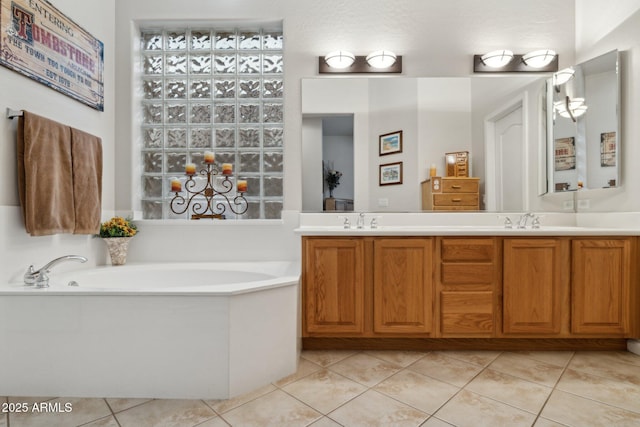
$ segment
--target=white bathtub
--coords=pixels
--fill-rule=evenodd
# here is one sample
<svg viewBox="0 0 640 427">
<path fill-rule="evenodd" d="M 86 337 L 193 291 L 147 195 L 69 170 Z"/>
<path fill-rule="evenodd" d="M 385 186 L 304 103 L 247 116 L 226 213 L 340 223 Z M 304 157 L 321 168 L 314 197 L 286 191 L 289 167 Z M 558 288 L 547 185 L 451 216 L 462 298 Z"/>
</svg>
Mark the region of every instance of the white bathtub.
<svg viewBox="0 0 640 427">
<path fill-rule="evenodd" d="M 297 329 L 299 265 L 292 262 L 253 262 L 249 263 L 188 263 L 131 265 L 80 270 L 50 275 L 50 287 L 45 289 L 26 287 L 19 283 L 0 286 L 0 367 L 0 396 L 52 396 L 182 398 L 223 399 L 250 391 L 295 372 L 297 359 Z"/>
</svg>

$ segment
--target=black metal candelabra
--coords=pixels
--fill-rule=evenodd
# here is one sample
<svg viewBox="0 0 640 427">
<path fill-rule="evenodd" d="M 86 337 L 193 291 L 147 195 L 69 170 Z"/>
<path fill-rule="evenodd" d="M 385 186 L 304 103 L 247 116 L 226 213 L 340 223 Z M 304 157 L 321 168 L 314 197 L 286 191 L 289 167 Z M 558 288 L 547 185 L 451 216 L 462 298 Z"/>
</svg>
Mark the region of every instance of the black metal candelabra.
<svg viewBox="0 0 640 427">
<path fill-rule="evenodd" d="M 203 188 L 197 189 L 198 184 L 194 177 L 198 174 L 194 173 L 188 174 L 188 178 L 185 184 L 186 197 L 180 194 L 182 191 L 173 191 L 175 195 L 170 203 L 170 208 L 173 213 L 178 214 L 182 214 L 191 208 L 191 219 L 224 219 L 227 206 L 234 214 L 239 215 L 244 214 L 248 208 L 248 203 L 244 196 L 244 191 L 238 191 L 236 195 L 229 194 L 233 188 L 233 182 L 230 180 L 231 174 L 221 174 L 225 178 L 220 181 L 218 189 L 214 184 L 215 177 L 220 176 L 218 168 L 213 163 L 207 163 L 206 168 L 199 171 L 200 176 L 206 176 L 206 182 Z"/>
</svg>

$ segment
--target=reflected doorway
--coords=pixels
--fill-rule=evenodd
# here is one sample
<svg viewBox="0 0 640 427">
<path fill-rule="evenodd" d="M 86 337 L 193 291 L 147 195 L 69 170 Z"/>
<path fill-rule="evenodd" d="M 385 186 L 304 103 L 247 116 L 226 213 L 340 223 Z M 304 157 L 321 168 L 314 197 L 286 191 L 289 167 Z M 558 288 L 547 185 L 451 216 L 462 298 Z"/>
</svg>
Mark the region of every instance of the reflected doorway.
<svg viewBox="0 0 640 427">
<path fill-rule="evenodd" d="M 302 210 L 306 212 L 333 211 L 354 211 L 354 115 L 307 115 L 303 117 L 302 142 Z M 330 170 L 341 173 L 338 184 L 330 191 L 327 176 Z"/>
<path fill-rule="evenodd" d="M 353 131 L 354 127 L 353 116 L 334 116 L 322 118 L 322 154 L 323 176 L 323 211 L 353 211 L 354 189 L 354 144 Z"/>
<path fill-rule="evenodd" d="M 527 151 L 526 136 L 524 122 L 524 100 L 521 99 L 493 114 L 485 121 L 486 173 L 487 180 L 486 187 L 486 209 L 490 211 L 524 211 L 528 209 L 527 177 L 528 173 Z"/>
</svg>

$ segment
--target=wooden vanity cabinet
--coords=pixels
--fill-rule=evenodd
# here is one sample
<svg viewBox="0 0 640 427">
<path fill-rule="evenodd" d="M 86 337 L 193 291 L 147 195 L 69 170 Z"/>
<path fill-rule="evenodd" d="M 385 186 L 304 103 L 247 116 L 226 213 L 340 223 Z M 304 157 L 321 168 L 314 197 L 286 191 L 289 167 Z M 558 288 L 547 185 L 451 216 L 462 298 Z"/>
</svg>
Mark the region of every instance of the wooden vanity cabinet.
<svg viewBox="0 0 640 427">
<path fill-rule="evenodd" d="M 328 337 L 369 337 L 382 336 L 386 337 L 403 336 L 423 337 L 432 335 L 433 325 L 433 238 L 407 238 L 365 237 L 341 238 L 303 237 L 302 299 L 303 303 L 303 336 Z"/>
<path fill-rule="evenodd" d="M 637 242 L 635 238 L 581 238 L 572 240 L 572 271 L 573 275 L 571 285 L 571 333 L 576 335 L 595 334 L 630 336 L 637 328 L 637 314 L 634 316 L 638 285 L 637 270 Z"/>
<path fill-rule="evenodd" d="M 515 335 L 540 336 L 550 337 L 568 335 L 570 262 L 570 241 L 565 238 L 504 238 L 503 246 L 503 334 L 511 336 Z"/>
<path fill-rule="evenodd" d="M 374 241 L 373 304 L 373 333 L 378 334 L 418 334 L 427 336 L 432 333 L 433 319 L 433 285 L 432 274 L 433 238 L 379 238 Z"/>
<path fill-rule="evenodd" d="M 439 314 L 437 318 L 438 329 L 440 337 L 494 337 L 497 331 L 500 300 L 500 277 L 499 246 L 496 238 L 474 237 L 454 238 L 444 237 L 437 240 L 436 249 L 436 298 Z"/>
<path fill-rule="evenodd" d="M 302 240 L 303 254 L 302 285 L 302 336 L 308 338 L 424 338 L 479 339 L 502 338 L 494 343 L 514 341 L 526 347 L 521 339 L 608 339 L 638 338 L 640 334 L 639 304 L 638 237 L 627 237 L 457 236 L 432 237 L 368 236 L 325 237 L 304 236 Z"/>
<path fill-rule="evenodd" d="M 365 276 L 367 265 L 365 258 L 365 242 L 359 238 L 303 238 L 302 296 L 303 306 L 303 329 L 306 334 L 350 335 L 357 336 L 364 332 Z"/>
</svg>

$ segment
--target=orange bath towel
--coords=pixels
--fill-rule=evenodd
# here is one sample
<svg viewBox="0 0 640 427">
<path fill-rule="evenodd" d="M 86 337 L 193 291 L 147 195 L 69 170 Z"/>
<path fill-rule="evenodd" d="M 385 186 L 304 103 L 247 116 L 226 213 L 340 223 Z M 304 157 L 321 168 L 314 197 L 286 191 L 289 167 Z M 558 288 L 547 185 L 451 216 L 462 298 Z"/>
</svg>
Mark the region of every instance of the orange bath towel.
<svg viewBox="0 0 640 427">
<path fill-rule="evenodd" d="M 99 233 L 101 214 L 102 174 L 102 147 L 100 138 L 77 129 L 71 127 L 71 143 L 75 221 L 74 234 L 95 234 Z"/>
<path fill-rule="evenodd" d="M 75 226 L 71 147 L 71 131 L 69 127 L 25 111 L 19 120 L 17 136 L 18 184 L 23 216 L 27 232 L 35 236 L 63 233 L 72 233 Z"/>
<path fill-rule="evenodd" d="M 40 116 L 24 111 L 19 120 L 17 137 L 18 187 L 26 231 L 34 236 L 39 236 L 63 233 L 94 234 L 99 230 L 101 211 L 102 169 L 102 150 L 100 138 Z"/>
</svg>

